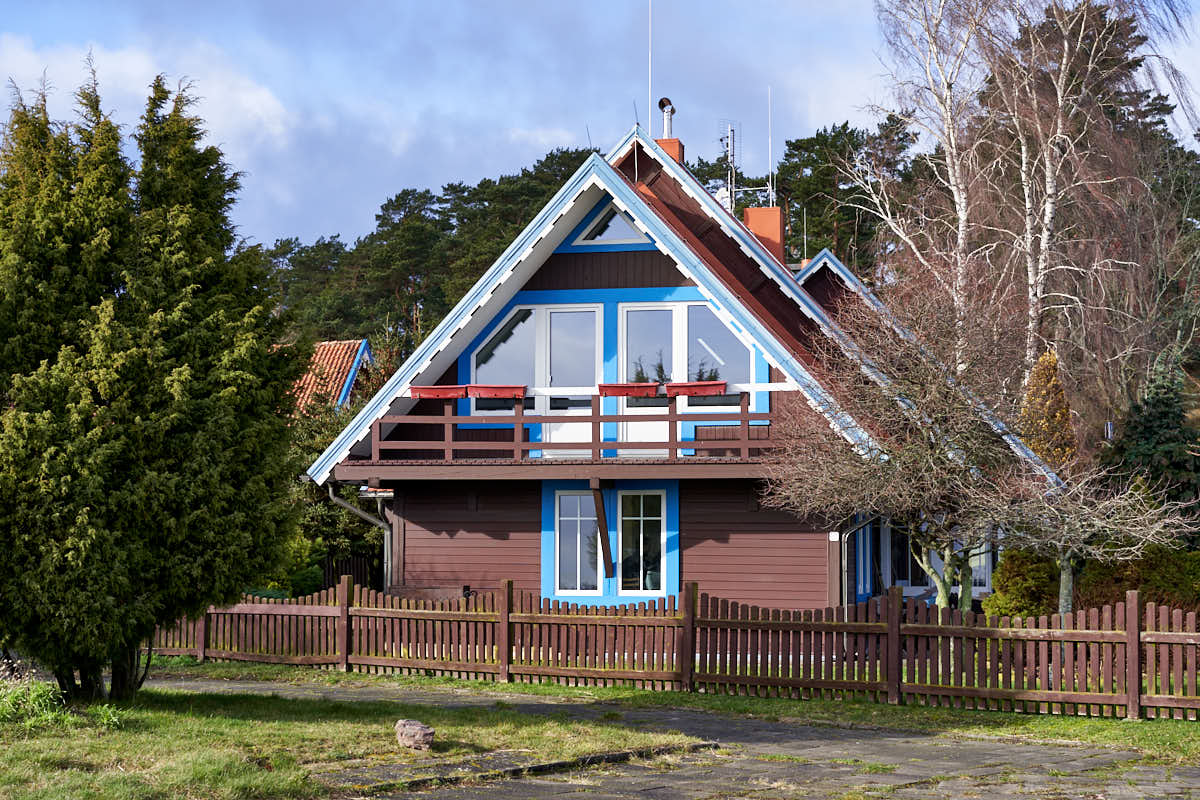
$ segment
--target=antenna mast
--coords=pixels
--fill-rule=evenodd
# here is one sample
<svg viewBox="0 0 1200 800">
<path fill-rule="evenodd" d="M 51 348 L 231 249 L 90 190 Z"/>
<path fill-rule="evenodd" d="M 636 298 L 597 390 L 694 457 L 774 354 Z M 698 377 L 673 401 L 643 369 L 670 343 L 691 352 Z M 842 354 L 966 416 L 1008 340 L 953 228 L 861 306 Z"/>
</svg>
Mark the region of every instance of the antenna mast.
<svg viewBox="0 0 1200 800">
<path fill-rule="evenodd" d="M 647 69 L 647 96 L 648 126 L 647 133 L 652 139 L 652 115 L 651 111 L 652 93 L 652 0 L 648 0 L 648 37 L 647 42 L 648 46 Z"/>
<path fill-rule="evenodd" d="M 768 163 L 767 184 L 768 206 L 776 206 L 775 172 L 774 174 L 773 148 L 772 113 L 772 87 L 768 84 Z"/>
</svg>

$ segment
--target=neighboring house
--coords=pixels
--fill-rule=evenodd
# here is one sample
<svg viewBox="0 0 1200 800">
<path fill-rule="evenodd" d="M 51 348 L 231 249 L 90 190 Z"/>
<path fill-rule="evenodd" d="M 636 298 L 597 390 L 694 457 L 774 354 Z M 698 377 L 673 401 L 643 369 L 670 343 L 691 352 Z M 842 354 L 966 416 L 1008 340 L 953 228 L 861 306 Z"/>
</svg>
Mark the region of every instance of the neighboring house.
<svg viewBox="0 0 1200 800">
<path fill-rule="evenodd" d="M 594 605 L 633 603 L 678 592 L 685 580 L 725 599 L 788 608 L 833 606 L 899 583 L 914 595 L 925 591 L 902 534 L 875 520 L 858 520 L 837 531 L 838 521 L 806 520 L 757 504 L 778 397 L 797 392 L 851 443 L 864 443 L 869 435 L 839 407 L 817 376 L 817 340 L 843 334 L 829 314 L 835 300 L 850 291 L 871 299 L 862 284 L 827 250 L 792 272 L 784 263 L 782 209 L 752 208 L 738 221 L 683 166 L 683 145 L 676 139 L 652 141 L 636 126 L 606 157 L 594 153 L 309 469 L 311 480 L 346 482 L 395 491 L 384 511 L 392 533 L 384 556 L 389 591 L 496 587 L 504 577 L 547 598 Z"/>
<path fill-rule="evenodd" d="M 315 403 L 334 405 L 338 408 L 346 407 L 352 397 L 356 380 L 363 364 L 370 364 L 374 361 L 366 338 L 360 339 L 326 341 L 316 343 L 308 370 L 297 382 L 295 387 L 296 407 L 299 412 Z"/>
</svg>

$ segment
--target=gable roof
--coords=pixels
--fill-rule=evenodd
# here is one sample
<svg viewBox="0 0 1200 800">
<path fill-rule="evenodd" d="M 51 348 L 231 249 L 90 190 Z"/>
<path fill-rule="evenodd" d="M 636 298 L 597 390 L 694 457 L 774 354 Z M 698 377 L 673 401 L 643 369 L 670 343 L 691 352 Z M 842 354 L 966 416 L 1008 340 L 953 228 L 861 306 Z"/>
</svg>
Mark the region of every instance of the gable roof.
<svg viewBox="0 0 1200 800">
<path fill-rule="evenodd" d="M 365 339 L 336 340 L 319 342 L 314 345 L 313 354 L 306 372 L 296 383 L 294 388 L 297 410 L 301 410 L 314 403 L 332 403 L 341 408 L 348 402 L 359 370 L 364 360 L 370 363 L 372 359 L 368 343 Z"/>
<path fill-rule="evenodd" d="M 706 190 L 690 172 L 636 126 L 603 158 L 593 153 L 306 472 L 311 479 L 322 484 L 341 460 L 369 434 L 372 422 L 390 411 L 402 414 L 414 402 L 406 396 L 410 386 L 423 374 L 440 374 L 491 317 L 504 305 L 569 234 L 576 233 L 606 195 L 697 286 L 723 321 L 749 345 L 757 345 L 766 356 L 849 443 L 861 452 L 877 449 L 868 431 L 841 408 L 833 395 L 813 376 L 815 358 L 805 345 L 806 336 L 828 336 L 853 355 L 859 351 L 826 308 L 804 288 L 804 281 L 826 266 L 854 292 L 893 322 L 893 318 L 868 288 L 827 249 L 820 253 L 796 276 Z M 985 420 L 1006 440 L 1014 452 L 1056 480 L 1049 468 L 983 404 L 966 394 Z M 649 155 L 659 174 L 641 180 L 639 157 Z M 879 382 L 888 379 L 864 361 L 863 371 Z M 633 175 L 625 172 L 633 158 Z"/>
<path fill-rule="evenodd" d="M 369 402 L 307 470 L 309 478 L 323 484 L 336 464 L 369 433 L 372 421 L 398 406 L 400 411 L 413 402 L 404 396 L 420 374 L 445 368 L 486 321 L 487 310 L 497 311 L 594 206 L 604 193 L 645 232 L 710 301 L 715 313 L 749 344 L 759 345 L 767 359 L 801 390 L 811 406 L 825 416 L 833 427 L 858 447 L 870 441 L 865 429 L 845 413 L 792 348 L 745 307 L 744 303 L 714 274 L 712 260 L 697 253 L 694 242 L 686 243 L 687 231 L 669 223 L 621 173 L 597 153 L 591 155 Z M 648 141 L 637 127 L 634 132 L 642 143 Z"/>
</svg>

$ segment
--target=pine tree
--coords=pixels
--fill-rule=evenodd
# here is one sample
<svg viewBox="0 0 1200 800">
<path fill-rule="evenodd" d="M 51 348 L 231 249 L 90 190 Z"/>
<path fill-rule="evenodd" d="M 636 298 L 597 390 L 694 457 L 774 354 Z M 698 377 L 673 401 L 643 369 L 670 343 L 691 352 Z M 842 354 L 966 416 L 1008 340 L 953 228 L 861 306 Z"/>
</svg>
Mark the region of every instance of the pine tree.
<svg viewBox="0 0 1200 800">
<path fill-rule="evenodd" d="M 202 145 L 201 121 L 190 114 L 187 90 L 171 93 L 161 78 L 153 84 L 147 110 L 135 135 L 141 158 L 132 189 L 115 183 L 110 196 L 129 212 L 132 246 L 120 266 L 121 286 L 93 306 L 76 346 L 67 346 L 29 375 L 14 378 L 10 408 L 0 412 L 0 546 L 14 557 L 8 575 L 0 576 L 0 623 L 20 649 L 52 669 L 67 692 L 92 697 L 102 692 L 101 669 L 111 667 L 110 697 L 127 697 L 139 687 L 139 648 L 158 626 L 231 599 L 268 567 L 291 524 L 287 487 L 301 468 L 287 455 L 290 388 L 307 359 L 275 344 L 285 323 L 270 311 L 268 260 L 260 250 L 237 247 L 228 214 L 238 182 L 216 148 Z M 73 180 L 78 187 L 100 182 L 90 169 Z"/>
</svg>

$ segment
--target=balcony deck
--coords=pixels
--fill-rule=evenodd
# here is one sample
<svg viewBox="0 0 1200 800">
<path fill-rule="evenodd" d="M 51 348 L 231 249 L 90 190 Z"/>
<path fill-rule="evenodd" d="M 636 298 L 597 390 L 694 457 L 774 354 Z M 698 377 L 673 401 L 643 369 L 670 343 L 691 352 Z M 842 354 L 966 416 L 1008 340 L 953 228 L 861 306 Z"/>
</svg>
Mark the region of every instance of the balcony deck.
<svg viewBox="0 0 1200 800">
<path fill-rule="evenodd" d="M 594 394 L 583 414 L 526 414 L 526 398 L 515 399 L 512 412 L 492 412 L 486 415 L 457 415 L 453 399 L 442 400 L 443 413 L 381 417 L 372 424 L 370 458 L 347 459 L 335 468 L 335 479 L 350 481 L 433 480 L 582 478 L 761 477 L 765 474 L 764 454 L 778 445 L 771 438 L 771 413 L 750 412 L 750 393 L 740 391 L 738 408 L 712 411 L 681 410 L 677 397 L 665 397 L 663 408 L 619 413 L 602 413 L 602 398 Z M 531 426 L 570 425 L 568 434 L 546 442 L 530 435 Z M 638 438 L 619 438 L 629 423 L 637 425 Z M 648 440 L 645 434 L 659 427 L 664 436 Z"/>
</svg>

